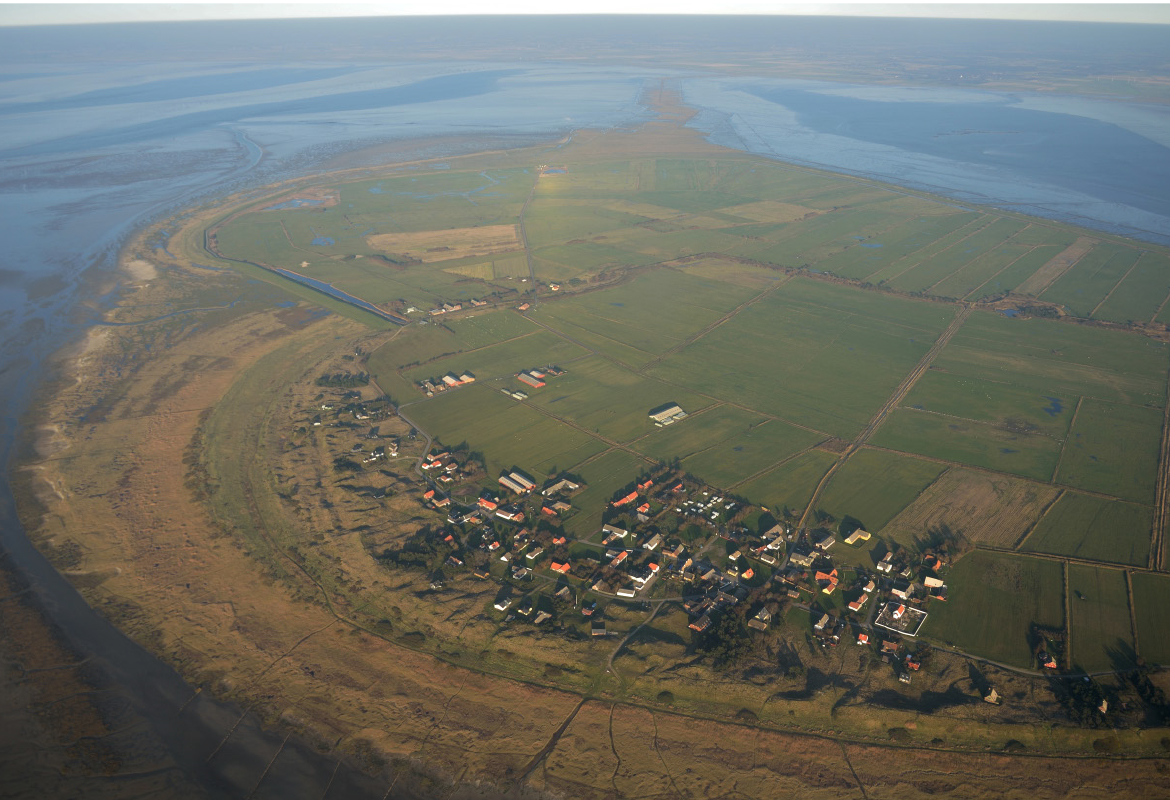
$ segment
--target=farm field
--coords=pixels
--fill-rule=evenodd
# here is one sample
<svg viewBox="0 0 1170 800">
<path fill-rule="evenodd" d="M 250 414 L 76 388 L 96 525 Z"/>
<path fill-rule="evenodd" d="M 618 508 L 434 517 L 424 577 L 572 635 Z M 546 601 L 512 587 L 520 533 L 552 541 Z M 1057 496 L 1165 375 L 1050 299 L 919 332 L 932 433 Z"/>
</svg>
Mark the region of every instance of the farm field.
<svg viewBox="0 0 1170 800">
<path fill-rule="evenodd" d="M 1170 293 L 1170 258 L 1163 254 L 1146 251 L 1140 255 L 1129 274 L 1113 289 L 1111 294 L 1093 312 L 1093 318 L 1125 323 L 1153 321 Z"/>
<path fill-rule="evenodd" d="M 1025 534 L 1056 498 L 1059 490 L 1008 476 L 977 472 L 960 468 L 951 468 L 927 488 L 883 529 L 883 534 L 909 547 L 935 531 L 961 537 L 973 543 L 1010 548 Z"/>
<path fill-rule="evenodd" d="M 859 431 L 947 325 L 955 312 L 949 307 L 915 302 L 797 278 L 782 286 L 650 370 L 651 374 L 820 432 L 847 437 Z"/>
<path fill-rule="evenodd" d="M 773 510 L 778 514 L 786 509 L 799 516 L 808 504 L 814 490 L 824 475 L 836 460 L 836 455 L 815 449 L 797 456 L 765 473 L 735 487 L 735 493 Z"/>
<path fill-rule="evenodd" d="M 1165 632 L 1170 629 L 1170 576 L 1136 572 L 1131 574 L 1131 578 L 1140 652 L 1148 663 L 1170 664 L 1170 639 Z"/>
<path fill-rule="evenodd" d="M 1081 405 L 1069 435 L 1056 479 L 1061 483 L 1143 503 L 1153 503 L 1163 416 L 1161 409 L 1135 406 L 1085 399 Z"/>
<path fill-rule="evenodd" d="M 647 414 L 651 409 L 674 402 L 691 414 L 712 404 L 709 399 L 637 374 L 599 356 L 589 356 L 563 365 L 568 373 L 558 377 L 546 376 L 547 386 L 539 389 L 517 385 L 530 395 L 530 402 L 548 413 L 619 442 L 626 443 L 643 436 L 652 436 L 659 431 Z M 567 344 L 550 333 L 542 331 L 542 335 Z"/>
<path fill-rule="evenodd" d="M 729 487 L 821 441 L 824 437 L 777 420 L 770 420 L 735 407 L 721 406 L 661 429 L 656 429 L 633 445 L 641 452 L 665 463 L 679 457 L 684 468 L 714 485 Z"/>
<path fill-rule="evenodd" d="M 1065 324 L 1042 319 L 1013 319 L 988 312 L 974 312 L 933 363 L 936 369 L 966 377 L 1008 384 L 1018 390 L 1059 398 L 1085 396 L 1103 400 L 1161 407 L 1165 399 L 1165 375 L 1170 348 L 1162 342 L 1120 331 Z"/>
<path fill-rule="evenodd" d="M 1134 667 L 1134 654 L 1125 574 L 1122 570 L 1073 564 L 1068 567 L 1071 622 L 1071 641 L 1072 663 L 1074 671 L 1095 671 L 1128 669 Z"/>
<path fill-rule="evenodd" d="M 1005 431 L 1044 435 L 1056 442 L 1062 441 L 1067 434 L 1078 398 L 1047 396 L 1025 389 L 1019 389 L 1007 382 L 968 377 L 940 370 L 928 370 L 916 384 L 903 403 L 903 407 L 996 426 Z"/>
<path fill-rule="evenodd" d="M 1063 305 L 1075 316 L 1089 317 L 1115 286 L 1125 278 L 1138 259 L 1139 253 L 1135 248 L 1103 242 L 1098 244 L 1075 264 L 1048 289 L 1038 297 L 1043 300 Z"/>
<path fill-rule="evenodd" d="M 509 378 L 519 371 L 558 363 L 585 355 L 583 349 L 546 331 L 538 329 L 529 334 L 466 352 L 435 359 L 419 366 L 403 370 L 403 375 L 415 384 L 430 378 L 439 378 L 450 371 L 459 375 L 467 370 L 475 375 L 477 381 L 489 381 L 494 379 Z"/>
<path fill-rule="evenodd" d="M 663 269 L 644 274 L 621 286 L 545 304 L 531 314 L 532 318 L 617 360 L 639 367 L 696 333 L 757 293 L 749 289 Z"/>
<path fill-rule="evenodd" d="M 962 650 L 1021 667 L 1031 667 L 1033 660 L 1028 638 L 1032 623 L 1059 629 L 1064 627 L 1064 580 L 1061 564 L 1048 560 L 976 551 L 955 562 L 948 579 L 949 594 L 947 603 L 931 603 L 923 634 L 952 644 Z"/>
<path fill-rule="evenodd" d="M 1085 495 L 1074 491 L 1065 491 L 1047 512 L 1021 546 L 1022 550 L 1041 552 L 1143 567 L 1148 563 L 1152 517 L 1152 509 L 1147 506 Z"/>
<path fill-rule="evenodd" d="M 819 508 L 842 520 L 847 515 L 860 521 L 865 529 L 873 533 L 881 532 L 895 516 L 914 501 L 947 468 L 943 465 L 885 451 L 866 448 L 857 452 L 834 474 L 820 498 Z"/>
<path fill-rule="evenodd" d="M 1056 468 L 1060 453 L 1060 443 L 1042 435 L 1005 429 L 996 425 L 906 408 L 899 408 L 892 413 L 871 440 L 874 445 L 1040 480 L 1048 480 Z"/>
<path fill-rule="evenodd" d="M 403 408 L 410 420 L 437 437 L 447 447 L 458 447 L 465 444 L 470 450 L 484 454 L 489 475 L 493 477 L 503 470 L 518 467 L 541 481 L 606 449 L 601 441 L 575 430 L 485 386 L 472 384 L 449 392 L 432 400 L 417 403 Z"/>
</svg>

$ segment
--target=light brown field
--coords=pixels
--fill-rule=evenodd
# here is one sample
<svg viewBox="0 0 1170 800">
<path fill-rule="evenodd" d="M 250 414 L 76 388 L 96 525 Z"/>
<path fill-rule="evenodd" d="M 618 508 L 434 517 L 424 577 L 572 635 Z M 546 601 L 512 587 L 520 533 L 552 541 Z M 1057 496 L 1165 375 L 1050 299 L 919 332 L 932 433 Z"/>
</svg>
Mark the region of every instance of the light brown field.
<svg viewBox="0 0 1170 800">
<path fill-rule="evenodd" d="M 744 287 L 761 289 L 773 285 L 786 276 L 780 270 L 740 263 L 731 259 L 703 258 L 702 260 L 678 265 L 679 270 L 691 275 L 723 281 Z"/>
<path fill-rule="evenodd" d="M 763 223 L 783 223 L 815 217 L 826 212 L 821 210 L 784 202 L 769 200 L 764 200 L 758 202 L 739 205 L 721 209 L 726 213 Z"/>
<path fill-rule="evenodd" d="M 1060 490 L 1008 477 L 954 468 L 945 473 L 922 493 L 914 502 L 891 521 L 885 530 L 899 540 L 920 536 L 929 530 L 948 529 L 971 542 L 1011 548 L 1027 531 L 1055 499 Z"/>
<path fill-rule="evenodd" d="M 1016 294 L 1038 296 L 1058 279 L 1093 248 L 1098 240 L 1087 237 L 1080 237 L 1063 251 L 1052 258 L 1012 291 Z"/>
<path fill-rule="evenodd" d="M 365 239 L 371 247 L 387 253 L 396 254 L 425 263 L 511 252 L 522 248 L 516 225 L 494 225 L 480 227 L 371 235 Z"/>
</svg>

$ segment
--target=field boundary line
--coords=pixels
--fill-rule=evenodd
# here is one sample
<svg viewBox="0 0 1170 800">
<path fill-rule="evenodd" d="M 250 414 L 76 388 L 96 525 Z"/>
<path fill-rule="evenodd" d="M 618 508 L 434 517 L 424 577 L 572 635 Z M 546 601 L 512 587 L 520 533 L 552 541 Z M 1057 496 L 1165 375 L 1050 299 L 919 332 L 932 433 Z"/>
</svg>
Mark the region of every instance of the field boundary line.
<svg viewBox="0 0 1170 800">
<path fill-rule="evenodd" d="M 1071 628 L 1072 628 L 1071 617 L 1069 563 L 1068 559 L 1063 559 L 1063 584 L 1065 627 L 1065 644 L 1064 651 L 1065 667 L 1067 671 L 1072 669 L 1072 651 Z"/>
<path fill-rule="evenodd" d="M 1154 518 L 1151 535 L 1151 547 L 1148 565 L 1151 570 L 1161 570 L 1166 568 L 1165 533 L 1168 511 L 1167 505 L 1170 501 L 1170 372 L 1167 376 L 1167 391 L 1164 400 L 1164 415 L 1155 495 Z"/>
<path fill-rule="evenodd" d="M 1086 317 L 1092 319 L 1096 313 L 1108 300 L 1136 268 L 1148 251 L 1141 251 L 1134 263 L 1092 310 Z"/>
<path fill-rule="evenodd" d="M 1029 223 L 996 245 L 985 252 L 977 255 L 955 270 L 932 284 L 921 291 L 924 293 L 931 293 L 933 289 L 941 283 L 959 274 L 985 255 L 989 255 L 1008 243 L 1017 236 L 1030 227 Z M 1000 269 L 996 274 L 1003 271 L 1006 267 Z M 1019 257 L 1023 258 L 1023 254 Z"/>
<path fill-rule="evenodd" d="M 532 187 L 520 211 L 518 219 L 518 227 L 529 272 L 530 288 L 533 308 L 538 305 L 537 290 L 537 284 L 535 276 L 534 257 L 526 236 L 525 221 L 525 216 L 529 206 L 535 196 L 541 175 L 541 170 L 536 168 Z"/>
<path fill-rule="evenodd" d="M 1084 400 L 1084 396 L 1080 395 L 1070 422 L 1068 432 L 1061 444 L 1061 448 L 1059 456 L 1051 477 L 1050 482 L 1055 483 L 1061 466 L 1063 462 L 1063 457 L 1066 451 L 1069 440 L 1073 434 L 1073 430 Z"/>
<path fill-rule="evenodd" d="M 1043 510 L 1041 514 L 1035 521 L 1019 538 L 1013 546 L 1013 550 L 1020 551 L 1024 544 L 1052 509 L 1067 492 L 1067 489 L 1061 488 L 1056 495 Z M 1032 551 L 1023 551 L 1027 553 Z"/>
<path fill-rule="evenodd" d="M 982 550 L 1016 556 L 1024 558 L 1033 558 L 1101 569 L 1110 569 L 1122 571 L 1127 570 L 1143 573 L 1151 573 L 1149 569 L 1125 563 L 1088 559 L 1076 556 L 1048 553 L 1040 551 L 1017 551 L 998 545 L 981 542 L 977 542 L 972 544 L 975 550 Z"/>
<path fill-rule="evenodd" d="M 1140 657 L 1140 652 L 1138 634 L 1138 628 L 1136 620 L 1136 610 L 1134 601 L 1131 575 L 1129 570 L 1124 571 L 1127 591 L 1128 606 L 1135 657 Z"/>
<path fill-rule="evenodd" d="M 858 436 L 854 439 L 840 456 L 829 468 L 815 489 L 798 524 L 798 528 L 804 527 L 811 512 L 828 482 L 835 473 L 853 454 L 859 450 L 880 426 L 889 414 L 905 397 L 954 335 L 960 330 L 972 311 L 971 305 L 962 305 L 951 322 L 910 372 L 902 381 Z"/>
</svg>

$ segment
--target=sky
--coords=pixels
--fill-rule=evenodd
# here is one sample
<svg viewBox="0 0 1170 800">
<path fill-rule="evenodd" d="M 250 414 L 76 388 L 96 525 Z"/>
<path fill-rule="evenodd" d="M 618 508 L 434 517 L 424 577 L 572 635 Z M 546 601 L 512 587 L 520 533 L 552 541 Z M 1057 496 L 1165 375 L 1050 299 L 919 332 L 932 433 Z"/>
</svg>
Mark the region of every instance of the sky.
<svg viewBox="0 0 1170 800">
<path fill-rule="evenodd" d="M 554 5 L 545 0 L 496 0 L 488 6 L 481 0 L 389 0 L 379 3 L 346 3 L 322 4 L 317 0 L 283 0 L 257 3 L 12 3 L 0 2 L 0 26 L 190 20 L 482 14 L 625 14 L 756 14 L 1021 19 L 1170 24 L 1170 4 L 1156 3 L 1099 4 L 1095 3 L 897 3 L 875 2 L 833 3 L 791 3 L 774 0 L 562 0 Z"/>
</svg>

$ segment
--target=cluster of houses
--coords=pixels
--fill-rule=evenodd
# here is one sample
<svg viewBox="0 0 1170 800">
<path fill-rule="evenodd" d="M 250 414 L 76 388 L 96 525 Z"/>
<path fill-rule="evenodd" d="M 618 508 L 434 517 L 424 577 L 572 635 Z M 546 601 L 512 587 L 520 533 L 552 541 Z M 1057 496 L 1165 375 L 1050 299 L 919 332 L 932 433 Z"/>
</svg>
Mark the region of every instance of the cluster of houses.
<svg viewBox="0 0 1170 800">
<path fill-rule="evenodd" d="M 431 397 L 438 392 L 442 392 L 475 382 L 476 378 L 473 373 L 465 371 L 457 375 L 451 371 L 437 379 L 433 378 L 421 381 L 418 385 L 420 389 L 426 396 Z"/>
<path fill-rule="evenodd" d="M 357 391 L 347 391 L 337 400 L 325 400 L 320 403 L 311 421 L 314 427 L 344 425 L 350 422 L 366 422 L 387 418 L 393 414 L 393 407 L 384 399 L 365 401 L 361 400 L 361 393 Z M 331 417 L 333 422 L 325 422 Z"/>
<path fill-rule="evenodd" d="M 423 457 L 420 467 L 432 482 L 445 485 L 449 487 L 467 478 L 476 476 L 479 472 L 479 466 L 467 459 L 465 455 L 457 455 L 445 450 L 441 450 Z M 446 495 L 437 494 L 423 497 L 433 508 L 444 508 L 451 502 Z"/>
<path fill-rule="evenodd" d="M 450 303 L 444 302 L 437 306 L 428 310 L 428 314 L 432 317 L 459 311 L 463 309 L 463 303 Z M 489 305 L 488 301 L 480 299 L 470 299 L 469 304 L 473 307 L 481 307 Z M 414 309 L 407 309 L 409 311 Z"/>
<path fill-rule="evenodd" d="M 490 560 L 506 565 L 503 578 L 525 582 L 538 575 L 563 589 L 628 599 L 647 596 L 657 581 L 677 582 L 692 631 L 705 632 L 722 611 L 751 598 L 776 597 L 810 609 L 813 636 L 825 646 L 836 646 L 852 629 L 859 645 L 873 645 L 905 682 L 922 665 L 916 654 L 904 652 L 902 638 L 916 638 L 927 616 L 926 603 L 946 600 L 946 584 L 938 574 L 946 565 L 942 556 L 927 551 L 920 564 L 912 564 L 909 551 L 886 552 L 873 570 L 851 565 L 856 559 L 835 563 L 831 551 L 842 546 L 833 534 L 794 530 L 782 522 L 759 534 L 737 524 L 741 504 L 691 479 L 666 470 L 641 480 L 610 503 L 599 536 L 584 544 L 593 552 L 585 557 L 577 545 L 570 561 L 568 539 L 559 527 L 560 520 L 574 509 L 568 499 L 582 487 L 564 476 L 537 492 L 537 482 L 517 468 L 499 475 L 498 484 L 512 500 L 505 502 L 487 492 L 478 498 L 473 509 L 449 509 L 448 522 L 465 530 L 446 533 L 457 546 L 461 535 Z M 708 535 L 688 543 L 659 529 L 655 523 L 670 509 L 682 520 L 706 528 Z M 746 624 L 753 630 L 766 631 L 779 607 L 773 602 L 754 608 Z M 873 538 L 863 528 L 843 536 L 844 547 L 861 547 Z M 448 470 L 450 454 L 437 453 L 423 464 L 428 470 Z M 713 535 L 725 541 L 727 557 L 714 559 L 708 554 Z M 463 565 L 464 556 L 452 553 L 450 565 Z M 427 498 L 435 508 L 449 508 L 449 500 L 441 507 L 432 494 Z M 757 576 L 772 573 L 772 582 L 761 584 Z M 486 564 L 475 574 L 489 577 Z M 513 614 L 538 619 L 515 609 Z"/>
</svg>

